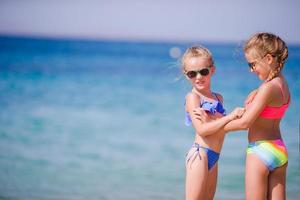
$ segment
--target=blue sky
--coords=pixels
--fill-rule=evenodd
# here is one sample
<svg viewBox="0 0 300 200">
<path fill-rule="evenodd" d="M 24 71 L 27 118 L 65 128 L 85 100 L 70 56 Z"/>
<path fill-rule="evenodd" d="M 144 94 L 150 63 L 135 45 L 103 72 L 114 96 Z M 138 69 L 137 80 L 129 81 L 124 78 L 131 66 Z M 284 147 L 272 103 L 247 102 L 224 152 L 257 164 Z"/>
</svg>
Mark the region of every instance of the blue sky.
<svg viewBox="0 0 300 200">
<path fill-rule="evenodd" d="M 268 31 L 277 34 L 290 43 L 300 43 L 300 1 L 294 0 L 183 0 L 89 0 L 0 0 L 0 34 L 11 35 L 26 35 L 56 37 L 84 38 L 97 39 L 174 41 L 203 41 L 226 42 L 234 42 L 244 40 L 255 32 L 262 31 Z"/>
</svg>

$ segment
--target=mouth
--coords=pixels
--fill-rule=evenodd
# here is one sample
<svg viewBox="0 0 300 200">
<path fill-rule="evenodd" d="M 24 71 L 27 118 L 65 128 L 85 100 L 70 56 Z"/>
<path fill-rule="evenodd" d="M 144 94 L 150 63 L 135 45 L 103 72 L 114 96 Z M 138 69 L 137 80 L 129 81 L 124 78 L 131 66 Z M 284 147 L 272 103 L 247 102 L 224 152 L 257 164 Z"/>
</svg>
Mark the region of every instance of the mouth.
<svg viewBox="0 0 300 200">
<path fill-rule="evenodd" d="M 195 82 L 196 85 L 204 85 L 205 83 L 205 81 L 197 80 Z"/>
</svg>

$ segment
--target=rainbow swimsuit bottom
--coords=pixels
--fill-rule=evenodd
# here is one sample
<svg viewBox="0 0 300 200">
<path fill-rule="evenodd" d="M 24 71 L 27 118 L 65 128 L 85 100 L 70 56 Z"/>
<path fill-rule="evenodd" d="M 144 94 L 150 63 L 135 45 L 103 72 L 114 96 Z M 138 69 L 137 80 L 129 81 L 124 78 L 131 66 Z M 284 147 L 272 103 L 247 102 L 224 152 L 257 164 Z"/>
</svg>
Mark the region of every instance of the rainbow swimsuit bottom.
<svg viewBox="0 0 300 200">
<path fill-rule="evenodd" d="M 247 150 L 247 154 L 253 153 L 259 157 L 264 163 L 268 168 L 271 171 L 278 167 L 280 167 L 287 163 L 288 159 L 288 155 L 286 147 L 281 138 L 276 140 L 265 140 L 253 142 L 249 143 Z"/>
</svg>

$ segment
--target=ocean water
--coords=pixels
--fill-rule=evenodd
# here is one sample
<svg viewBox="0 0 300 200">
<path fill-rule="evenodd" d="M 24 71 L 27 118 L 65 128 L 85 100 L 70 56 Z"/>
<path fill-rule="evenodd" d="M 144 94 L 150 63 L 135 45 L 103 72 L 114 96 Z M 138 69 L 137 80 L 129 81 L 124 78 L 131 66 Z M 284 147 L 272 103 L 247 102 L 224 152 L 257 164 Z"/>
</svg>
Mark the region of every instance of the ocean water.
<svg viewBox="0 0 300 200">
<path fill-rule="evenodd" d="M 184 126 L 184 96 L 191 88 L 181 75 L 178 60 L 169 55 L 173 47 L 182 51 L 192 44 L 184 43 L 162 43 L 64 40 L 17 38 L 1 36 L 0 41 L 0 199 L 19 200 L 111 200 L 120 199 L 125 200 L 152 199 L 175 200 L 184 199 L 185 155 L 193 141 L 194 134 L 192 128 Z M 212 89 L 223 94 L 226 109 L 230 111 L 237 106 L 242 106 L 245 98 L 249 92 L 261 83 L 248 69 L 238 44 L 224 44 L 202 43 L 212 51 L 217 68 L 213 81 Z M 300 46 L 289 44 L 289 57 L 283 72 L 289 83 L 292 96 L 292 102 L 281 125 L 282 135 L 289 151 L 289 162 L 287 178 L 287 199 L 297 199 L 300 195 L 299 187 L 300 179 L 299 145 L 300 127 L 300 78 Z M 245 149 L 247 145 L 247 135 L 245 130 L 227 135 L 219 163 L 219 178 L 215 199 L 223 200 L 230 199 L 244 199 L 244 175 Z"/>
</svg>

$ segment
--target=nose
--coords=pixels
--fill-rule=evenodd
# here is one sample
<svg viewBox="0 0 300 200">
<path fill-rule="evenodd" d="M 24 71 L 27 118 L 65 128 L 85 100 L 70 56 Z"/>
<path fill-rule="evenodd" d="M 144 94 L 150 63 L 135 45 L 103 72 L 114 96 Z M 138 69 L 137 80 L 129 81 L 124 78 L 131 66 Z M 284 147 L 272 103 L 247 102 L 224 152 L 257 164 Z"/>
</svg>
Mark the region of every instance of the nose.
<svg viewBox="0 0 300 200">
<path fill-rule="evenodd" d="M 198 72 L 196 76 L 197 79 L 199 79 L 203 76 Z"/>
</svg>

